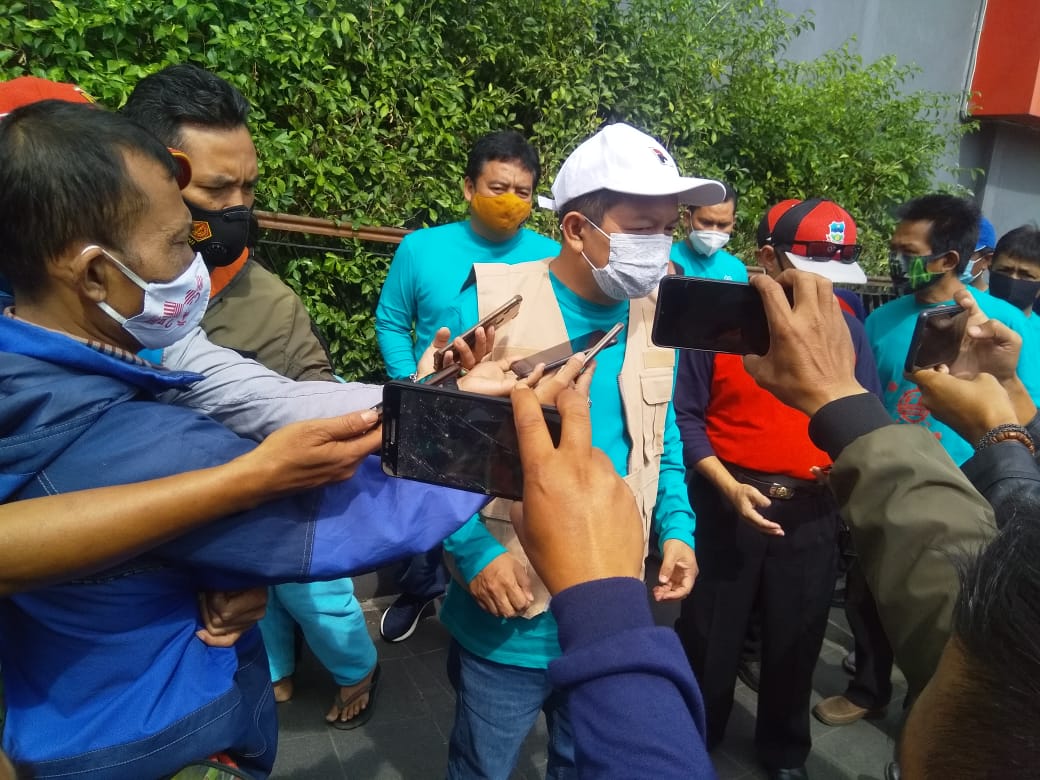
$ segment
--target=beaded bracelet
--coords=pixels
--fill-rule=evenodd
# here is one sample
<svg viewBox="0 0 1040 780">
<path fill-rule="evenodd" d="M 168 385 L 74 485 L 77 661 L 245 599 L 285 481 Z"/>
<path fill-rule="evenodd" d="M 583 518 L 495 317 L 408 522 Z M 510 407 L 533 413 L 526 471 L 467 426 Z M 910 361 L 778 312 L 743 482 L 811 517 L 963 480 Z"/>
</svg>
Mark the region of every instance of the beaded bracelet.
<svg viewBox="0 0 1040 780">
<path fill-rule="evenodd" d="M 1001 441 L 1016 440 L 1028 448 L 1031 453 L 1035 453 L 1035 445 L 1026 428 L 1018 424 L 1006 423 L 997 426 L 985 434 L 975 446 L 976 452 Z"/>
</svg>

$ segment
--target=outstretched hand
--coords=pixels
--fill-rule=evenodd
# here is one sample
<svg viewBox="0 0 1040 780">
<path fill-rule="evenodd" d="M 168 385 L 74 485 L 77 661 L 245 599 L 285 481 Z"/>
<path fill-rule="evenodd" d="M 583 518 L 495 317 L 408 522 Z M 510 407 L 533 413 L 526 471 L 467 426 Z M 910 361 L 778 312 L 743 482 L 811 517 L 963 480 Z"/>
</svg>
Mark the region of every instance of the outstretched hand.
<svg viewBox="0 0 1040 780">
<path fill-rule="evenodd" d="M 642 521 L 633 494 L 614 469 L 609 457 L 591 445 L 591 426 L 587 395 L 579 389 L 564 387 L 554 399 L 563 421 L 559 447 L 553 445 L 536 393 L 522 383 L 511 392 L 524 476 L 524 501 L 512 505 L 511 520 L 530 561 L 551 594 L 584 582 L 610 577 L 639 577 L 643 566 L 645 543 Z M 696 570 L 684 569 L 681 580 L 691 579 Z"/>
<path fill-rule="evenodd" d="M 1029 393 L 1017 375 L 1017 368 L 1022 345 L 1022 336 L 1001 322 L 989 319 L 979 306 L 977 300 L 966 288 L 955 293 L 954 301 L 970 313 L 961 352 L 952 365 L 912 373 L 910 377 L 922 390 L 922 401 L 936 418 L 948 425 L 966 440 L 975 441 L 987 431 L 1001 423 L 1014 422 L 1025 425 L 1036 415 L 1037 409 Z M 993 423 L 980 431 L 980 426 L 987 422 Z M 1014 414 L 1008 415 L 1009 406 Z"/>
<path fill-rule="evenodd" d="M 381 445 L 381 428 L 378 424 L 378 414 L 371 410 L 363 410 L 338 417 L 300 422 L 289 425 L 268 436 L 257 448 L 235 460 L 255 471 L 264 473 L 270 489 L 264 500 L 350 478 L 365 457 L 377 451 Z"/>
<path fill-rule="evenodd" d="M 942 366 L 939 370 L 927 369 L 914 372 L 911 377 L 921 391 L 921 401 L 931 412 L 934 417 L 947 425 L 968 442 L 975 443 L 992 429 L 1002 424 L 1018 422 L 1014 407 L 1008 394 L 999 381 L 991 374 L 981 373 L 969 379 L 954 377 Z"/>
<path fill-rule="evenodd" d="M 841 397 L 867 392 L 855 378 L 855 353 L 850 334 L 829 280 L 816 274 L 789 269 L 781 273 L 775 280 L 764 274 L 753 276 L 750 282 L 761 295 L 769 328 L 770 346 L 766 356 L 748 355 L 744 357 L 744 366 L 757 383 L 784 403 L 811 416 L 824 405 Z M 794 303 L 787 302 L 789 293 Z"/>
</svg>

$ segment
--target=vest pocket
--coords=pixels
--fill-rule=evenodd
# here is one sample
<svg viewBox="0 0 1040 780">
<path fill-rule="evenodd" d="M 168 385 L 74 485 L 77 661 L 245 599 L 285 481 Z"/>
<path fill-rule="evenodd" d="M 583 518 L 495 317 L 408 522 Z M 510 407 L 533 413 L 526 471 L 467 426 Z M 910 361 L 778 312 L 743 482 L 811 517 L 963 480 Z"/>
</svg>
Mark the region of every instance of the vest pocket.
<svg viewBox="0 0 1040 780">
<path fill-rule="evenodd" d="M 643 404 L 643 429 L 644 457 L 648 464 L 663 454 L 663 441 L 668 405 L 672 398 L 673 384 L 673 372 L 671 368 L 650 368 L 640 372 L 640 382 Z"/>
</svg>

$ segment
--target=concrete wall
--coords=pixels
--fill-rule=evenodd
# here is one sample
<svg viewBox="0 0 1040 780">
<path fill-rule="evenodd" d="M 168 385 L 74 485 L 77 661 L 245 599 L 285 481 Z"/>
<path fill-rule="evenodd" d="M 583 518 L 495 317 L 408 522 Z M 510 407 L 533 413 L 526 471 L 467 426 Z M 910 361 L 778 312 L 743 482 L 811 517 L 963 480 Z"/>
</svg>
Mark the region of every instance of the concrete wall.
<svg viewBox="0 0 1040 780">
<path fill-rule="evenodd" d="M 958 93 L 968 88 L 971 63 L 980 18 L 985 0 L 779 0 L 779 5 L 793 15 L 813 10 L 816 29 L 805 34 L 786 52 L 792 59 L 811 59 L 855 36 L 850 48 L 869 63 L 885 55 L 895 55 L 900 64 L 922 68 L 906 88 Z M 985 214 L 995 223 L 998 235 L 1027 221 L 1040 221 L 1040 131 L 1013 124 L 984 121 L 977 132 L 965 137 L 958 148 L 949 150 L 947 165 L 983 169 L 983 176 L 974 180 L 962 175 L 959 182 L 974 191 Z M 961 121 L 957 110 L 948 117 L 949 122 Z"/>
</svg>

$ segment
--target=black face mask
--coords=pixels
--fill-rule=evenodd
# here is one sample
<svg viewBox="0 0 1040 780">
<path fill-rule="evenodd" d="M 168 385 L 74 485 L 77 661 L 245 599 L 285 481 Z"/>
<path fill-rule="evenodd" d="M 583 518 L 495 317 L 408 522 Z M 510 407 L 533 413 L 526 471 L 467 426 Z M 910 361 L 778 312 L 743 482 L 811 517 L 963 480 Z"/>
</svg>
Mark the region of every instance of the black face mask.
<svg viewBox="0 0 1040 780">
<path fill-rule="evenodd" d="M 994 296 L 1002 299 L 1021 310 L 1026 310 L 1031 307 L 1040 288 L 1040 281 L 1017 279 L 999 272 L 991 271 L 989 282 L 989 292 Z"/>
<path fill-rule="evenodd" d="M 194 250 L 202 254 L 204 261 L 209 268 L 226 266 L 234 262 L 251 243 L 249 239 L 255 235 L 252 227 L 254 219 L 251 207 L 240 205 L 214 211 L 203 209 L 185 200 L 192 217 L 193 225 L 189 243 Z"/>
</svg>

